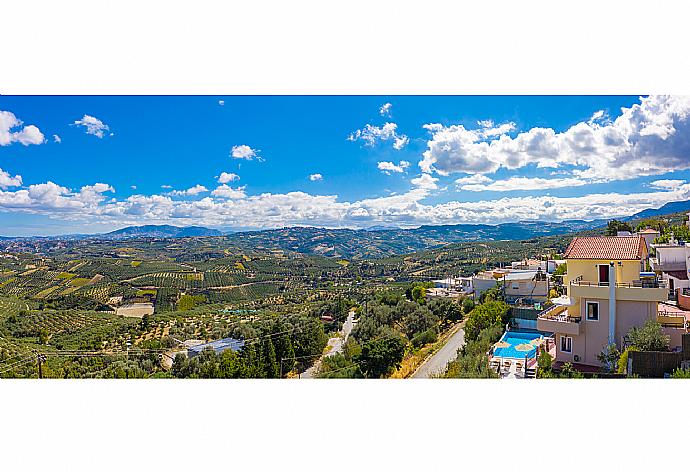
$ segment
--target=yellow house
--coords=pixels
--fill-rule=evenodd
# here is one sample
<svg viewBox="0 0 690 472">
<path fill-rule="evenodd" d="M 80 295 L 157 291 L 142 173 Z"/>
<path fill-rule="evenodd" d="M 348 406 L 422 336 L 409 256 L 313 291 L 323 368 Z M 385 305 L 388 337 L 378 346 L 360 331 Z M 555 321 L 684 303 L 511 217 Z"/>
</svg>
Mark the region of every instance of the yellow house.
<svg viewBox="0 0 690 472">
<path fill-rule="evenodd" d="M 659 302 L 667 300 L 668 291 L 663 281 L 659 281 L 651 274 L 644 272 L 648 254 L 646 242 L 641 235 L 608 237 L 575 237 L 564 254 L 567 261 L 567 273 L 564 278 L 570 301 L 568 305 L 554 307 L 541 315 L 537 321 L 538 329 L 545 332 L 553 332 L 556 344 L 556 361 L 576 363 L 599 367 L 601 363 L 597 357 L 610 343 L 615 343 L 621 349 L 624 337 L 632 327 L 640 327 L 647 319 L 657 319 Z"/>
</svg>

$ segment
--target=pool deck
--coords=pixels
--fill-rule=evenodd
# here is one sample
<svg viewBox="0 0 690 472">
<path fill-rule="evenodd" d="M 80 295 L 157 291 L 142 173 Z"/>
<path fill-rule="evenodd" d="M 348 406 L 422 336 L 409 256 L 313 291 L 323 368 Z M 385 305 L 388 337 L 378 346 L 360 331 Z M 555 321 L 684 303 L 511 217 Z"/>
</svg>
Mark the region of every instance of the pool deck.
<svg viewBox="0 0 690 472">
<path fill-rule="evenodd" d="M 516 379 L 524 379 L 526 369 L 535 368 L 537 364 L 537 356 L 534 356 L 528 359 L 526 365 L 524 360 L 512 358 L 510 359 L 498 356 L 489 356 L 489 361 L 490 365 L 496 361 L 500 361 L 500 367 L 499 374 L 501 378 Z M 555 358 L 556 345 L 551 338 L 545 337 L 542 338 L 544 342 L 539 345 L 543 348 L 546 347 L 550 355 Z M 519 361 L 523 366 L 518 370 L 517 364 Z M 507 362 L 509 362 L 509 366 L 505 367 Z"/>
</svg>

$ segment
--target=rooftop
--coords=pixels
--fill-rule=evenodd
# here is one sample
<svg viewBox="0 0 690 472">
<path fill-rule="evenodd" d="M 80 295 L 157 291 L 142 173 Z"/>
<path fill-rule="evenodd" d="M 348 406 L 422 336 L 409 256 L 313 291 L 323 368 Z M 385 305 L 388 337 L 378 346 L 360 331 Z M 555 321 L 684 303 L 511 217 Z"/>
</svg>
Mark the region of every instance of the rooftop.
<svg viewBox="0 0 690 472">
<path fill-rule="evenodd" d="M 651 228 L 647 228 L 644 230 L 639 232 L 639 234 L 660 234 L 659 231 L 656 230 Z"/>
<path fill-rule="evenodd" d="M 575 237 L 568 247 L 564 255 L 566 259 L 620 260 L 641 260 L 645 255 L 645 243 L 643 238 L 639 235 L 633 236 L 597 237 Z"/>
</svg>

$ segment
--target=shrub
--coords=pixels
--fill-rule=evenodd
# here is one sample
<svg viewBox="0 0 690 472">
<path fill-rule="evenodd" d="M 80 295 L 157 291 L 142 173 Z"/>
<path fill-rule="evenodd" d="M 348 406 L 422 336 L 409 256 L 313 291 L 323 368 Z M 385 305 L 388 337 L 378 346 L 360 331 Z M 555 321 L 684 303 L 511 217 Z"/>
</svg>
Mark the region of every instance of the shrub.
<svg viewBox="0 0 690 472">
<path fill-rule="evenodd" d="M 646 320 L 644 325 L 639 328 L 635 327 L 631 329 L 628 335 L 631 345 L 641 351 L 668 351 L 669 345 L 669 337 L 663 334 L 661 324 L 655 320 Z"/>
<path fill-rule="evenodd" d="M 503 326 L 507 321 L 509 317 L 509 306 L 505 303 L 501 301 L 490 301 L 474 308 L 467 317 L 467 321 L 465 327 L 465 337 L 469 340 L 476 340 L 482 330 L 495 325 Z"/>
<path fill-rule="evenodd" d="M 434 328 L 421 332 L 417 333 L 411 340 L 412 344 L 416 349 L 426 344 L 432 343 L 437 341 L 438 337 L 436 332 Z"/>
</svg>

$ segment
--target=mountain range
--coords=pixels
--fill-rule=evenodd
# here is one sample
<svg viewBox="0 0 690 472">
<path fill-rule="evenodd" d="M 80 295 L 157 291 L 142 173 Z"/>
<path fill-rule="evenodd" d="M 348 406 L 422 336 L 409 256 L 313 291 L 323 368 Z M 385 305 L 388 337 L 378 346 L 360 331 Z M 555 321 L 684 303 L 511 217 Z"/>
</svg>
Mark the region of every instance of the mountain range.
<svg viewBox="0 0 690 472">
<path fill-rule="evenodd" d="M 524 240 L 542 236 L 552 236 L 604 228 L 608 220 L 567 220 L 561 222 L 525 221 L 492 225 L 486 224 L 426 225 L 410 229 L 375 227 L 364 229 L 334 229 L 315 227 L 288 227 L 277 229 L 235 232 L 225 232 L 198 226 L 181 227 L 166 225 L 131 226 L 107 233 L 94 235 L 74 235 L 40 238 L 1 238 L 6 239 L 104 240 L 123 240 L 133 238 L 175 238 L 198 237 L 221 237 L 232 246 L 248 250 L 276 250 L 345 258 L 376 258 L 409 253 L 434 248 L 451 243 L 481 241 L 514 240 Z M 668 202 L 659 209 L 646 209 L 622 220 L 627 221 L 637 220 L 662 215 L 690 211 L 690 201 Z"/>
</svg>

